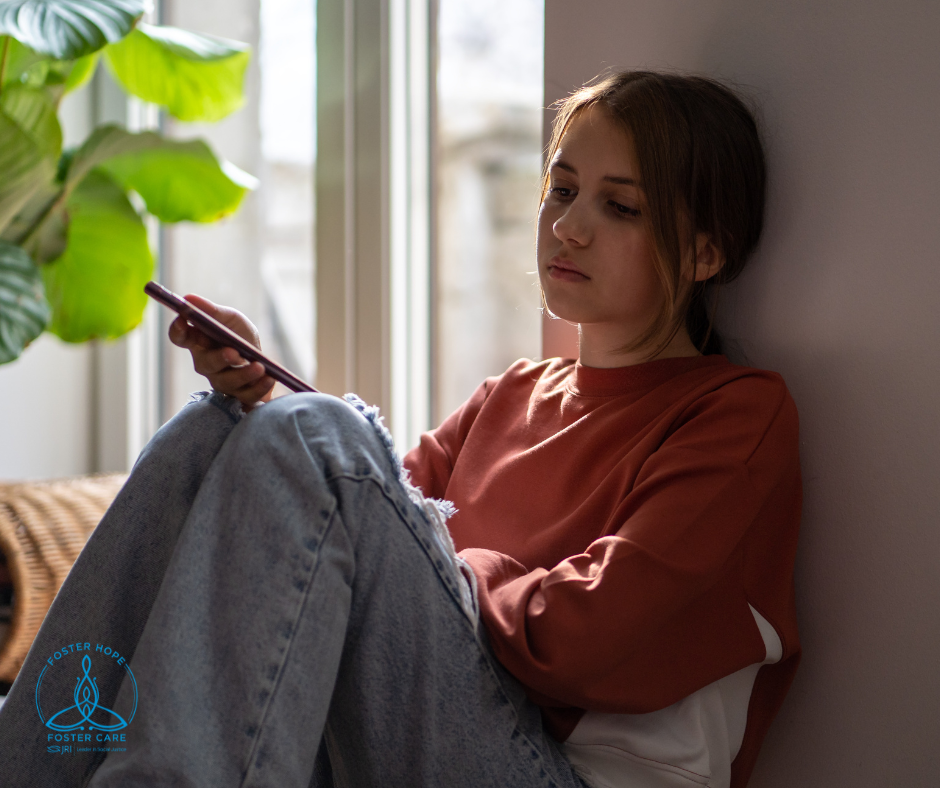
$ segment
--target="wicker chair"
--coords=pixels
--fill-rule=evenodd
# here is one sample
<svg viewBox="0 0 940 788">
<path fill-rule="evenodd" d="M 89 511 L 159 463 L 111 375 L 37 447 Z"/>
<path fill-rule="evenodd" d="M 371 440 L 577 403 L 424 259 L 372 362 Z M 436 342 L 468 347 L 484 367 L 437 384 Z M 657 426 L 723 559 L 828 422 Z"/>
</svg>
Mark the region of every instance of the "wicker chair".
<svg viewBox="0 0 940 788">
<path fill-rule="evenodd" d="M 0 646 L 0 682 L 13 683 L 53 599 L 86 541 L 126 479 L 125 474 L 103 474 L 76 478 L 34 483 L 0 484 L 0 552 L 5 560 L 5 578 L 0 575 L 0 589 L 7 597 L 12 589 L 12 611 L 6 634 Z M 4 578 L 8 584 L 2 588 Z"/>
</svg>

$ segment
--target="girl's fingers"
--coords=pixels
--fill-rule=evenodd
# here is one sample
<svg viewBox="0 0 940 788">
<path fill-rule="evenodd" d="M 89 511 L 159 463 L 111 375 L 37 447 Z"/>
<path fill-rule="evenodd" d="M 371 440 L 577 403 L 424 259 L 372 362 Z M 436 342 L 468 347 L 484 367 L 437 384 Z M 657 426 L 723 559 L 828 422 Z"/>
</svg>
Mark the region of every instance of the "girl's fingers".
<svg viewBox="0 0 940 788">
<path fill-rule="evenodd" d="M 198 330 L 191 326 L 183 318 L 178 318 L 171 323 L 168 332 L 169 338 L 175 345 L 190 350 L 192 355 L 194 368 L 197 373 L 204 375 L 210 375 L 221 371 L 231 366 L 243 366 L 246 362 L 235 349 L 218 346 Z"/>
<path fill-rule="evenodd" d="M 236 397 L 249 409 L 260 401 L 269 399 L 275 381 L 268 376 L 260 363 L 247 363 L 234 348 L 220 346 L 180 316 L 169 325 L 169 338 L 176 345 L 190 351 L 195 371 L 208 379 L 214 390 Z M 260 343 L 257 330 L 251 322 L 237 310 L 215 304 L 207 299 L 193 295 L 186 295 L 186 299 L 260 349 Z"/>
<path fill-rule="evenodd" d="M 199 373 L 207 376 L 215 390 L 243 399 L 241 397 L 254 387 L 260 387 L 262 378 L 266 377 L 264 369 L 260 363 L 255 362 L 241 367 L 230 367 L 214 373 Z"/>
<path fill-rule="evenodd" d="M 168 335 L 171 342 L 176 345 L 183 348 L 188 348 L 191 343 L 188 330 L 188 324 L 181 317 L 177 317 L 170 325 L 168 331 Z"/>
<path fill-rule="evenodd" d="M 200 331 L 186 322 L 182 317 L 177 317 L 171 324 L 168 331 L 169 339 L 177 346 L 192 350 L 198 348 L 214 348 L 218 347 L 217 343 L 210 339 Z"/>
<path fill-rule="evenodd" d="M 230 369 L 243 369 L 247 366 L 245 360 L 232 348 L 215 347 L 211 349 L 190 348 L 193 358 L 194 369 L 197 373 L 205 376 L 216 375 Z"/>
<path fill-rule="evenodd" d="M 242 388 L 234 395 L 245 405 L 251 406 L 262 400 L 267 400 L 276 382 L 265 374 L 254 383 Z"/>
</svg>

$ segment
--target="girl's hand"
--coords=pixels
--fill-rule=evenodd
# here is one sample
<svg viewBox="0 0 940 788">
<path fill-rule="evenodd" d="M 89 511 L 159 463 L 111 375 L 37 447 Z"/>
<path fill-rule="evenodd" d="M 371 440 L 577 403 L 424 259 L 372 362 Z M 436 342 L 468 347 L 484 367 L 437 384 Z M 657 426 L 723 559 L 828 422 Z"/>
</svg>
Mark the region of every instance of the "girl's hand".
<svg viewBox="0 0 940 788">
<path fill-rule="evenodd" d="M 191 351 L 195 371 L 207 378 L 214 390 L 237 398 L 247 411 L 261 402 L 269 402 L 275 381 L 265 374 L 264 366 L 257 362 L 246 362 L 235 349 L 222 347 L 185 321 L 183 317 L 177 317 L 169 327 L 169 338 L 174 344 Z M 185 299 L 211 316 L 260 349 L 260 338 L 254 325 L 241 313 L 234 309 L 219 305 L 199 296 L 186 294 Z"/>
</svg>

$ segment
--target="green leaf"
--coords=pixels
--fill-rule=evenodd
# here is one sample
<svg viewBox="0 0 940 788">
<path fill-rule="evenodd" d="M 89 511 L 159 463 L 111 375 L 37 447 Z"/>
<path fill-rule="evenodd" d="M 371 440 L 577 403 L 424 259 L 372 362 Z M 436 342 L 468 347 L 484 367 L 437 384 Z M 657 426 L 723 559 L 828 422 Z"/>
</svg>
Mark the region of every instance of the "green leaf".
<svg viewBox="0 0 940 788">
<path fill-rule="evenodd" d="M 62 150 L 62 132 L 57 116 L 55 105 L 47 92 L 41 89 L 30 88 L 24 85 L 8 85 L 0 96 L 0 110 L 29 136 L 42 155 L 57 160 Z"/>
<path fill-rule="evenodd" d="M 36 266 L 23 249 L 0 241 L 0 364 L 9 362 L 17 358 L 26 346 L 44 330 L 48 322 L 50 311 L 45 298 L 42 278 Z"/>
<path fill-rule="evenodd" d="M 58 260 L 42 267 L 48 301 L 52 308 L 52 321 L 48 329 L 67 342 L 81 342 L 94 338 L 117 338 L 139 325 L 147 300 L 142 288 L 152 277 L 153 261 L 144 224 L 131 205 L 122 189 L 106 173 L 96 170 L 88 174 L 72 194 L 67 205 L 71 220 L 66 251 Z"/>
<path fill-rule="evenodd" d="M 45 90 L 30 88 L 24 85 L 12 84 L 6 87 L 0 96 L 0 233 L 4 234 L 17 215 L 35 198 L 52 184 L 55 172 L 55 164 L 61 152 L 62 134 L 52 99 Z"/>
<path fill-rule="evenodd" d="M 192 221 L 197 222 L 213 222 L 235 211 L 248 191 L 255 187 L 254 179 L 230 163 L 220 163 L 206 144 L 199 140 L 184 142 L 160 139 L 161 146 L 109 159 L 103 166 L 121 185 L 137 192 L 145 202 L 148 211 L 164 222 Z"/>
<path fill-rule="evenodd" d="M 3 0 L 0 4 L 0 34 L 8 34 L 35 51 L 61 60 L 81 58 L 125 37 L 145 10 L 145 0 Z"/>
<path fill-rule="evenodd" d="M 140 140 L 140 135 L 130 133 L 113 123 L 96 127 L 82 145 L 71 157 L 64 172 L 59 176 L 68 188 L 73 188 L 93 169 L 108 159 L 121 154 L 135 151 L 147 146 L 149 142 Z"/>
<path fill-rule="evenodd" d="M 74 61 L 69 70 L 64 84 L 65 92 L 68 93 L 80 88 L 90 81 L 94 74 L 100 57 L 100 53 L 93 53 Z"/>
<path fill-rule="evenodd" d="M 0 108 L 0 233 L 5 229 L 36 192 L 53 179 L 55 172 L 55 160 L 44 153 L 31 134 L 27 133 Z"/>
<path fill-rule="evenodd" d="M 1 240 L 21 246 L 38 265 L 58 258 L 64 252 L 67 241 L 68 216 L 64 203 L 62 185 L 50 181 L 36 190 L 21 210 L 0 236 Z"/>
<path fill-rule="evenodd" d="M 46 86 L 59 89 L 60 93 L 68 93 L 81 87 L 91 79 L 100 58 L 99 51 L 75 60 L 56 60 L 35 52 L 14 39 L 6 39 L 10 42 L 6 68 L 3 79 L 3 85 L 20 84 L 35 88 Z"/>
<path fill-rule="evenodd" d="M 66 178 L 67 188 L 95 166 L 109 172 L 123 187 L 136 191 L 144 201 L 149 211 L 163 222 L 191 221 L 212 222 L 235 211 L 246 193 L 257 185 L 256 179 L 229 163 L 218 159 L 202 140 L 182 141 L 166 139 L 153 132 L 130 133 L 116 126 L 105 126 L 96 130 L 75 156 Z"/>
<path fill-rule="evenodd" d="M 8 48 L 6 66 L 3 78 L 3 85 L 24 81 L 31 67 L 47 58 L 43 55 L 35 52 L 13 38 L 7 38 L 5 42 Z M 0 47 L 0 55 L 2 55 L 2 47 Z"/>
<path fill-rule="evenodd" d="M 128 92 L 149 102 L 166 107 L 169 113 L 180 120 L 213 122 L 222 119 L 244 104 L 244 74 L 250 58 L 250 49 L 247 44 L 206 36 L 175 28 L 142 24 L 123 40 L 105 49 L 107 60 L 115 76 Z"/>
</svg>

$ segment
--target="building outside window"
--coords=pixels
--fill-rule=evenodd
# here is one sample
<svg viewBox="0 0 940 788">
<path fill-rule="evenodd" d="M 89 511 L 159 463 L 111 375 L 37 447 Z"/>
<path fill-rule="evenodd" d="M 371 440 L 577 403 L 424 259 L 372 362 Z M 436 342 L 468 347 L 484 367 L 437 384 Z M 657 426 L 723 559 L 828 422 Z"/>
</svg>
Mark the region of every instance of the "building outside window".
<svg viewBox="0 0 940 788">
<path fill-rule="evenodd" d="M 432 419 L 436 424 L 464 401 L 486 376 L 499 374 L 519 357 L 537 358 L 541 351 L 541 322 L 534 247 L 542 139 L 544 9 L 542 0 L 440 0 L 438 37 L 436 185 L 437 231 L 435 342 L 435 412 Z"/>
<path fill-rule="evenodd" d="M 269 308 L 269 318 L 278 354 L 287 366 L 308 381 L 315 378 L 314 216 L 314 171 L 316 144 L 315 108 L 316 104 L 315 0 L 261 0 L 260 55 L 261 84 L 260 113 L 262 167 L 261 171 L 262 279 Z"/>
</svg>

